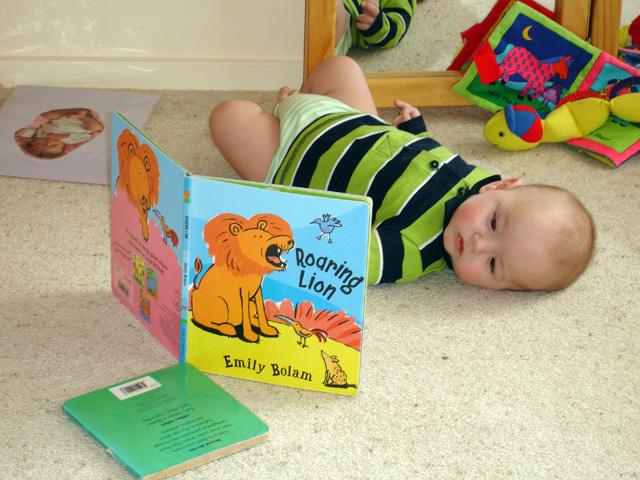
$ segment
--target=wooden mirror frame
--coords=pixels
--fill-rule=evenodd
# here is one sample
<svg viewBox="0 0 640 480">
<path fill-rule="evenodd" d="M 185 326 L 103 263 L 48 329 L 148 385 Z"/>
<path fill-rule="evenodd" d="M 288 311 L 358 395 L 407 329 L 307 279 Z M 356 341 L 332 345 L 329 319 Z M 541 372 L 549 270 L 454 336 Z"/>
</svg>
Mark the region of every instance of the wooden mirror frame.
<svg viewBox="0 0 640 480">
<path fill-rule="evenodd" d="M 416 106 L 451 106 L 470 105 L 469 101 L 452 90 L 452 85 L 460 79 L 462 74 L 455 71 L 437 71 L 435 72 L 366 72 L 367 80 L 377 106 L 381 108 L 392 107 L 400 91 L 402 99 Z M 555 0 L 555 16 L 557 21 L 583 39 L 589 38 L 593 45 L 615 55 L 617 49 L 618 33 L 620 23 L 622 0 Z M 304 77 L 319 63 L 326 58 L 333 56 L 335 39 L 335 0 L 306 0 L 305 16 Z"/>
</svg>

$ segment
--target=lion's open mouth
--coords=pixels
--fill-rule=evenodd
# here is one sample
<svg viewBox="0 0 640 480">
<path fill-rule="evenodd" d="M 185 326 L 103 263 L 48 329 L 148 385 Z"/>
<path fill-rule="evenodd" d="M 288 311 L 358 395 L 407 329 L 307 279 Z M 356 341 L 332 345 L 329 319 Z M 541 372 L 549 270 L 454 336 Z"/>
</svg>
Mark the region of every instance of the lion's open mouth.
<svg viewBox="0 0 640 480">
<path fill-rule="evenodd" d="M 287 261 L 281 258 L 281 255 L 286 252 L 281 249 L 278 245 L 272 244 L 267 248 L 265 257 L 268 263 L 274 266 L 279 269 L 285 269 L 287 265 Z"/>
</svg>

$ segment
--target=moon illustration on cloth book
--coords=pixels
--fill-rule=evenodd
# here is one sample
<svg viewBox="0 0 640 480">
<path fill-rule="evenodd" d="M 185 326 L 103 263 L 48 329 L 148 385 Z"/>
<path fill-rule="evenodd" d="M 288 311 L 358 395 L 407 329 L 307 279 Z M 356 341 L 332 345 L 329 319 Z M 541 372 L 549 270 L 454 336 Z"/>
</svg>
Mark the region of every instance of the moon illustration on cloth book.
<svg viewBox="0 0 640 480">
<path fill-rule="evenodd" d="M 204 274 L 198 283 L 194 282 L 191 300 L 194 325 L 210 332 L 232 337 L 238 337 L 249 342 L 257 342 L 261 336 L 272 337 L 278 336 L 278 330 L 267 322 L 262 292 L 262 283 L 263 277 L 277 271 L 284 271 L 288 265 L 281 255 L 292 249 L 294 245 L 293 233 L 288 223 L 280 217 L 272 214 L 258 214 L 248 219 L 228 212 L 215 217 L 206 224 L 203 234 L 209 252 L 216 261 Z M 199 258 L 195 261 L 196 276 L 202 271 L 202 264 Z"/>
</svg>

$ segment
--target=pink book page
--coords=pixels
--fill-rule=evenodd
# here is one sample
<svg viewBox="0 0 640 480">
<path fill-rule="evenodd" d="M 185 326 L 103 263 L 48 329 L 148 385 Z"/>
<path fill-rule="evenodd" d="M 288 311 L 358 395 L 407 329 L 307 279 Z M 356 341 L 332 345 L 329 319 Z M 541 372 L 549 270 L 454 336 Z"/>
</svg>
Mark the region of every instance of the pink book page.
<svg viewBox="0 0 640 480">
<path fill-rule="evenodd" d="M 177 256 L 155 218 L 148 218 L 148 240 L 144 240 L 142 232 L 141 221 L 137 210 L 129 201 L 126 194 L 118 188 L 112 198 L 112 252 L 112 288 L 114 293 L 162 344 L 174 357 L 179 358 L 180 342 L 181 274 L 181 270 Z"/>
</svg>

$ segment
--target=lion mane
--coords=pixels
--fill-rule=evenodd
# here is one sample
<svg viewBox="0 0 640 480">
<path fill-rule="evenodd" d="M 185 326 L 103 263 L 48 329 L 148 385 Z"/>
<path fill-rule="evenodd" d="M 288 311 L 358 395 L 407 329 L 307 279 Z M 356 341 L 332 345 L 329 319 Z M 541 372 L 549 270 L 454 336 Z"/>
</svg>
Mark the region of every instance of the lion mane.
<svg viewBox="0 0 640 480">
<path fill-rule="evenodd" d="M 204 228 L 203 235 L 210 254 L 218 262 L 223 262 L 232 271 L 236 273 L 266 275 L 272 271 L 280 269 L 265 261 L 265 242 L 270 238 L 285 236 L 291 238 L 293 234 L 288 223 L 278 216 L 271 214 L 259 214 L 248 219 L 232 214 L 222 214 L 210 220 Z"/>
<path fill-rule="evenodd" d="M 147 212 L 158 203 L 159 187 L 159 169 L 156 155 L 148 144 L 140 144 L 136 136 L 129 129 L 124 129 L 118 138 L 117 145 L 119 172 L 117 187 L 126 192 L 128 199 L 138 210 L 144 239 L 148 240 Z"/>
</svg>

